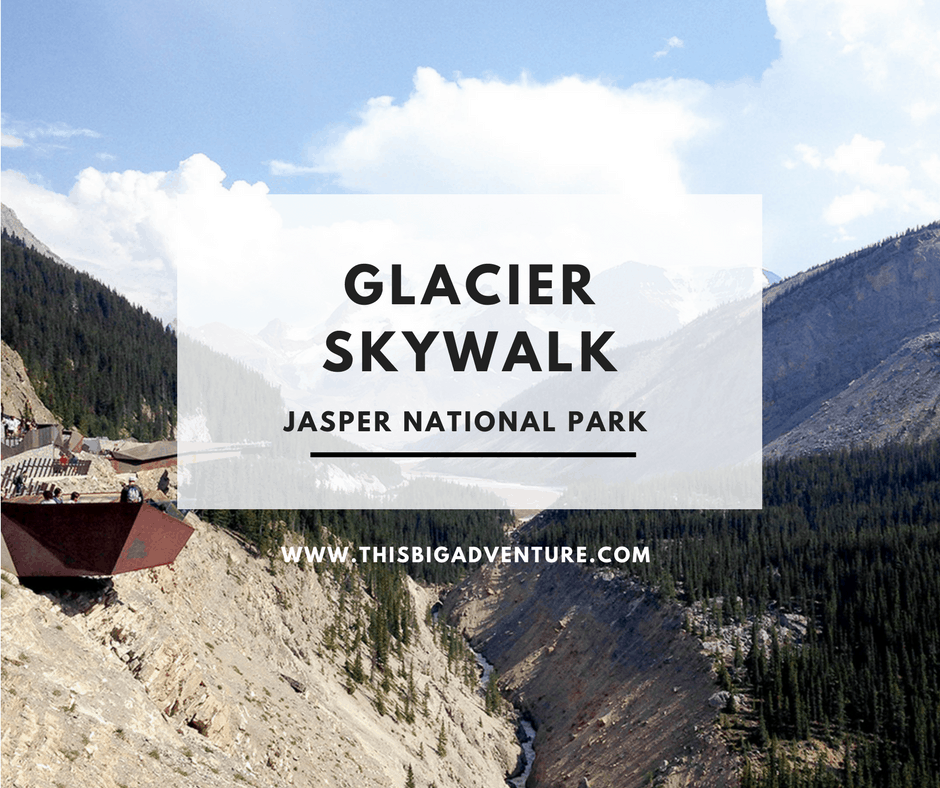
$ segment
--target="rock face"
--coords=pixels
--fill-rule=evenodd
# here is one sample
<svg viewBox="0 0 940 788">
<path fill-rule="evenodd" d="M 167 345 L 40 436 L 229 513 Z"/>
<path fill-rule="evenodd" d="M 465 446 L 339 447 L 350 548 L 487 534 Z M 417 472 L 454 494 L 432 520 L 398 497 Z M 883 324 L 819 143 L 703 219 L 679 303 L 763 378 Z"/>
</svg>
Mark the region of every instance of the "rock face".
<svg viewBox="0 0 940 788">
<path fill-rule="evenodd" d="M 709 660 L 701 653 L 699 641 L 680 630 L 680 609 L 662 605 L 640 586 L 608 573 L 591 573 L 563 564 L 489 565 L 450 594 L 443 609 L 500 672 L 501 685 L 536 722 L 535 760 L 530 785 L 575 788 L 586 783 L 595 788 L 629 788 L 651 784 L 651 777 L 671 786 L 724 786 L 732 783 L 736 762 L 713 731 L 717 711 L 708 704 L 716 688 Z"/>
<path fill-rule="evenodd" d="M 515 764 L 519 749 L 510 720 L 485 714 L 482 694 L 448 669 L 448 662 L 423 619 L 423 612 L 437 597 L 410 582 L 409 591 L 419 620 L 411 646 L 393 660 L 394 674 L 384 716 L 375 709 L 374 689 L 366 682 L 348 690 L 342 649 L 331 651 L 324 645 L 324 630 L 333 621 L 341 582 L 328 573 L 253 557 L 234 538 L 189 516 L 196 532 L 174 566 L 114 577 L 113 591 L 34 592 L 2 574 L 2 785 L 18 788 L 160 786 L 403 786 L 410 765 L 419 785 L 497 787 Z M 410 724 L 394 713 L 405 667 L 412 669 L 418 695 L 427 697 L 427 711 Z M 342 579 L 348 604 L 366 607 L 370 600 L 353 580 Z M 436 744 L 442 725 L 447 738 L 446 754 L 439 755 Z"/>
<path fill-rule="evenodd" d="M 374 786 L 404 786 L 409 765 L 420 785 L 493 788 L 515 767 L 520 750 L 511 720 L 486 714 L 481 689 L 464 684 L 423 618 L 437 594 L 408 580 L 408 592 L 417 620 L 411 645 L 390 660 L 394 673 L 383 714 L 376 709 L 376 690 L 367 683 L 351 686 L 343 665 L 345 654 L 324 644 L 341 597 L 352 610 L 367 611 L 371 602 L 356 572 L 318 572 L 279 560 L 254 557 L 238 539 L 189 515 L 195 533 L 173 566 L 116 576 L 110 581 L 69 582 L 30 591 L 5 571 L 0 582 L 2 786 L 12 788 L 158 786 Z M 36 420 L 52 419 L 35 394 L 18 355 L 3 343 L 4 412 L 19 416 L 18 403 L 28 402 Z M 66 492 L 117 492 L 119 479 L 106 461 L 93 457 L 93 474 L 63 481 Z M 394 708 L 407 669 L 427 710 L 409 724 Z M 139 473 L 142 486 L 151 494 L 164 469 Z M 442 728 L 448 742 L 444 754 L 438 751 Z M 170 492 L 175 492 L 176 469 L 169 469 Z"/>
<path fill-rule="evenodd" d="M 4 204 L 0 208 L 0 213 L 2 220 L 2 229 L 7 231 L 9 235 L 18 237 L 29 247 L 63 265 L 72 267 L 60 257 L 54 253 L 43 243 L 38 239 L 22 224 L 14 211 Z"/>
<path fill-rule="evenodd" d="M 21 357 L 4 342 L 0 342 L 0 348 L 2 350 L 2 408 L 5 414 L 21 420 L 28 412 L 37 423 L 55 423 L 57 420 L 41 401 L 35 391 L 29 379 Z"/>
<path fill-rule="evenodd" d="M 940 403 L 940 353 L 937 346 L 940 329 L 940 221 L 793 277 L 764 290 L 764 444 L 770 456 L 791 455 L 851 444 L 878 444 L 897 439 L 921 440 L 939 435 L 937 410 Z"/>
<path fill-rule="evenodd" d="M 880 445 L 894 441 L 911 441 L 918 443 L 940 434 L 940 332 L 929 332 L 908 341 L 876 366 L 820 405 L 813 414 L 763 448 L 765 457 L 774 458 L 829 450 L 861 443 Z"/>
</svg>

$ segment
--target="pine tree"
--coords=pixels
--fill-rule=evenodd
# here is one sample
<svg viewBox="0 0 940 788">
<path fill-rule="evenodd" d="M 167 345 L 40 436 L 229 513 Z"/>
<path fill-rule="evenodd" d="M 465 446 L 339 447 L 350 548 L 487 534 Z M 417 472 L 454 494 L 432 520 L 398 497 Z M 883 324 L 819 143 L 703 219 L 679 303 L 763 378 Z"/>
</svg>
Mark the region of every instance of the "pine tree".
<svg viewBox="0 0 940 788">
<path fill-rule="evenodd" d="M 498 673 L 494 668 L 490 673 L 485 690 L 485 709 L 488 714 L 493 715 L 499 710 L 501 698 L 498 685 Z"/>
<path fill-rule="evenodd" d="M 437 752 L 440 757 L 445 757 L 447 750 L 447 737 L 444 722 L 442 719 L 437 739 Z"/>
</svg>

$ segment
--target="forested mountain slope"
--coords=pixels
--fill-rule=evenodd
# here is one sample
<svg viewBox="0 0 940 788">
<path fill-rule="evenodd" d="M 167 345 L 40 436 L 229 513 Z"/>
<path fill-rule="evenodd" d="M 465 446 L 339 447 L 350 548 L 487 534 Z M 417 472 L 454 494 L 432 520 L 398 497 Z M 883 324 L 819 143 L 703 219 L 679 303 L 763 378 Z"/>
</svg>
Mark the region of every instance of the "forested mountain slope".
<svg viewBox="0 0 940 788">
<path fill-rule="evenodd" d="M 2 572 L 2 785 L 26 788 L 119 788 L 125 786 L 228 788 L 232 786 L 320 788 L 403 788 L 409 772 L 421 788 L 494 788 L 514 768 L 519 749 L 509 717 L 487 712 L 474 662 L 458 632 L 434 623 L 427 613 L 437 596 L 392 568 L 324 562 L 318 569 L 260 555 L 228 531 L 188 515 L 196 532 L 173 565 L 115 576 L 112 580 L 51 584 L 35 591 Z"/>
<path fill-rule="evenodd" d="M 763 355 L 764 442 L 772 456 L 792 455 L 870 441 L 878 444 L 897 439 L 920 440 L 938 436 L 938 405 L 940 394 L 940 222 L 935 222 L 817 267 L 767 288 L 764 292 Z"/>
<path fill-rule="evenodd" d="M 940 786 L 940 582 L 940 439 L 914 446 L 895 445 L 767 462 L 764 471 L 764 508 L 756 511 L 670 511 L 546 512 L 530 525 L 525 539 L 532 544 L 587 546 L 589 555 L 602 545 L 647 545 L 652 561 L 624 566 L 630 576 L 693 609 L 707 610 L 708 629 L 730 627 L 724 645 L 735 654 L 717 674 L 725 689 L 754 699 L 738 722 L 742 750 L 756 748 L 773 753 L 761 780 L 746 778 L 746 786 L 921 788 Z M 803 758 L 792 754 L 811 744 L 829 750 L 834 768 L 809 769 L 785 778 Z M 805 622 L 800 640 L 787 642 L 760 623 L 769 615 L 781 623 L 792 615 Z"/>
<path fill-rule="evenodd" d="M 85 435 L 129 435 L 143 441 L 172 437 L 175 429 L 177 364 L 175 333 L 140 307 L 130 304 L 125 298 L 88 275 L 49 259 L 4 232 L 2 243 L 2 338 L 21 356 L 38 395 L 66 427 L 75 427 Z"/>
</svg>

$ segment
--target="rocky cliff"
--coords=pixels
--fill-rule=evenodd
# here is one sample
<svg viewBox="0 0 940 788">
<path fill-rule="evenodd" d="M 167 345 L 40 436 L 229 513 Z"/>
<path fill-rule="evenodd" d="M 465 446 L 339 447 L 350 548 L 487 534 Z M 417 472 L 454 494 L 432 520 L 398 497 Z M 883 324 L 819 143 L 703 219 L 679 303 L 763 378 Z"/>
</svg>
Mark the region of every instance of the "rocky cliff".
<svg viewBox="0 0 940 788">
<path fill-rule="evenodd" d="M 31 383 L 21 357 L 4 342 L 0 342 L 2 350 L 2 367 L 0 367 L 0 379 L 2 379 L 2 410 L 4 414 L 22 420 L 28 416 L 38 423 L 43 424 L 56 423 L 57 419 L 40 400 Z"/>
<path fill-rule="evenodd" d="M 764 440 L 768 456 L 785 456 L 854 444 L 879 444 L 898 439 L 920 440 L 938 435 L 940 361 L 937 338 L 940 327 L 940 222 L 906 233 L 782 281 L 764 291 L 763 365 Z"/>
<path fill-rule="evenodd" d="M 909 441 L 917 443 L 940 435 L 940 331 L 926 332 L 907 341 L 875 366 L 818 406 L 814 412 L 795 426 L 765 446 L 764 457 L 775 458 L 830 450 L 859 444 L 882 445 L 895 441 Z"/>
<path fill-rule="evenodd" d="M 610 572 L 589 573 L 569 564 L 490 565 L 450 593 L 443 610 L 499 670 L 501 687 L 536 721 L 535 760 L 529 786 L 560 788 L 630 788 L 648 785 L 709 787 L 735 784 L 735 761 L 716 732 L 717 709 L 709 702 L 717 690 L 710 660 L 702 653 L 700 641 L 682 631 L 680 608 L 659 602 L 648 590 Z"/>
<path fill-rule="evenodd" d="M 423 613 L 437 597 L 409 581 L 408 590 L 418 619 L 412 643 L 391 659 L 394 671 L 383 714 L 377 710 L 375 688 L 367 681 L 352 685 L 343 666 L 346 654 L 325 644 L 325 630 L 337 621 L 338 599 L 367 611 L 371 602 L 355 575 L 341 576 L 254 557 L 233 536 L 188 516 L 197 531 L 173 566 L 114 577 L 113 588 L 66 586 L 31 591 L 5 572 L 2 578 L 2 785 L 17 788 L 155 786 L 404 786 L 409 765 L 419 785 L 492 787 L 501 785 L 520 752 L 511 721 L 485 714 L 481 690 L 470 687 L 451 670 Z M 410 672 L 423 708 L 411 724 L 395 707 Z M 437 748 L 442 729 L 447 740 L 444 755 Z"/>
</svg>

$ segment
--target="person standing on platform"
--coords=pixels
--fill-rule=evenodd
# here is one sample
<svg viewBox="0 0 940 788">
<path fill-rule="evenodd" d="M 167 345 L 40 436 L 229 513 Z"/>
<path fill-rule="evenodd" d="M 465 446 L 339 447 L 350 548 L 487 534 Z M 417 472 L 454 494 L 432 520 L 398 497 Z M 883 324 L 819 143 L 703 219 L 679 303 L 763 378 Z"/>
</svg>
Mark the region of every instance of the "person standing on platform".
<svg viewBox="0 0 940 788">
<path fill-rule="evenodd" d="M 131 475 L 127 486 L 121 491 L 121 502 L 126 503 L 141 503 L 143 500 L 143 494 L 141 490 L 137 485 L 137 475 Z"/>
</svg>

